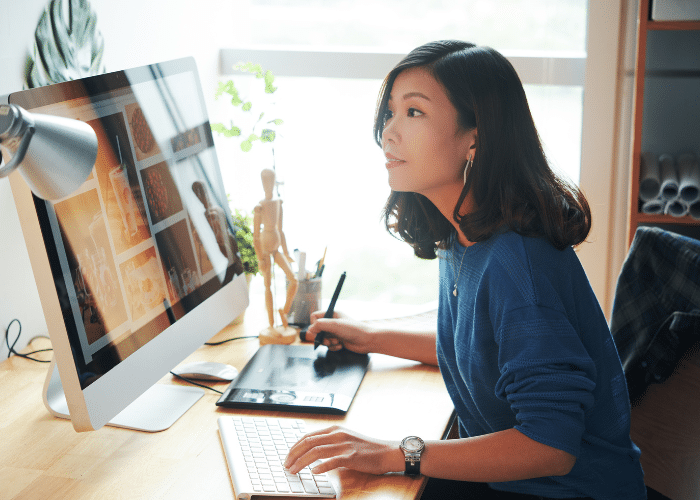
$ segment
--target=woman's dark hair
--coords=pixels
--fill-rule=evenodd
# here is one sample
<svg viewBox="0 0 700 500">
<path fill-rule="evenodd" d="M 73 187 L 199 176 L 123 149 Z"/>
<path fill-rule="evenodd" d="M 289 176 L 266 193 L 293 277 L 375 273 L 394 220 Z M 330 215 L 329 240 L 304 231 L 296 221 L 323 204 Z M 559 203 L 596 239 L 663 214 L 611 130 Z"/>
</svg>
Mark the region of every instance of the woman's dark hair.
<svg viewBox="0 0 700 500">
<path fill-rule="evenodd" d="M 559 249 L 577 245 L 585 240 L 590 230 L 591 218 L 590 207 L 581 191 L 555 174 L 549 166 L 531 115 L 522 83 L 509 61 L 494 49 L 459 41 L 439 41 L 426 44 L 412 51 L 391 71 L 384 81 L 377 105 L 374 130 L 375 140 L 381 146 L 391 90 L 398 75 L 408 68 L 420 67 L 430 72 L 443 87 L 459 115 L 460 126 L 465 130 L 477 129 L 476 152 L 464 187 L 452 214 L 466 238 L 473 242 L 486 240 L 501 228 L 506 227 L 522 235 L 544 237 Z M 418 193 L 392 191 L 383 211 L 386 228 L 411 245 L 419 258 L 435 259 L 437 248 L 445 248 L 456 230 L 429 199 Z M 468 193 L 473 197 L 473 211 L 460 217 L 459 211 Z"/>
</svg>

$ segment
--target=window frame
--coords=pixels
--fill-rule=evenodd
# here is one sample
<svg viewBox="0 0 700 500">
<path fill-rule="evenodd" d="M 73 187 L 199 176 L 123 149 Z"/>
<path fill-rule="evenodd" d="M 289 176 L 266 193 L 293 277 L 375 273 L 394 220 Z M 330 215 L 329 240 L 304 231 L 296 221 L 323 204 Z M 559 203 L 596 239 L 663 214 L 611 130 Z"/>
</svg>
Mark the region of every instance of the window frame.
<svg viewBox="0 0 700 500">
<path fill-rule="evenodd" d="M 222 76 L 234 74 L 233 66 L 242 61 L 254 61 L 279 76 L 382 79 L 407 54 L 364 50 L 328 50 L 311 47 L 288 48 L 271 46 L 262 47 L 241 47 L 221 49 L 219 71 Z M 585 86 L 586 53 L 581 52 L 568 52 L 504 51 L 503 55 L 512 63 L 523 84 L 574 86 Z"/>
</svg>

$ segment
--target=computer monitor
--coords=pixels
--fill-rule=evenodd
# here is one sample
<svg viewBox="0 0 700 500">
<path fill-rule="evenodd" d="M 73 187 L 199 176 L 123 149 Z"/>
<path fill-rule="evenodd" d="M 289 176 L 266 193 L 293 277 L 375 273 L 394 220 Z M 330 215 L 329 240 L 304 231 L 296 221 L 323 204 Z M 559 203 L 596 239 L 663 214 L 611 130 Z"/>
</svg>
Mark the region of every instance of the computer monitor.
<svg viewBox="0 0 700 500">
<path fill-rule="evenodd" d="M 94 128 L 99 142 L 96 165 L 84 185 L 66 198 L 50 202 L 35 197 L 21 177 L 11 174 L 11 185 L 54 352 L 44 391 L 45 404 L 52 414 L 69 418 L 77 431 L 94 430 L 107 424 L 152 431 L 165 429 L 204 394 L 201 388 L 157 383 L 169 371 L 238 316 L 248 306 L 248 290 L 231 225 L 230 214 L 195 62 L 191 57 L 14 93 L 7 100 L 33 112 L 65 116 L 86 122 Z"/>
</svg>

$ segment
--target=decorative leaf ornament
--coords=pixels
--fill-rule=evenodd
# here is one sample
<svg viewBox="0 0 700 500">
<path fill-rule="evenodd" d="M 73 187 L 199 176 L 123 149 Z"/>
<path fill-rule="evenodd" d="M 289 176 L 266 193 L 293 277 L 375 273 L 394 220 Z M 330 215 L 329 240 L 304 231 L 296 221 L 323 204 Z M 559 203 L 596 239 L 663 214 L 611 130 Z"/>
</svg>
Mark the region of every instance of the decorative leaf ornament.
<svg viewBox="0 0 700 500">
<path fill-rule="evenodd" d="M 26 84 L 29 89 L 55 83 L 83 78 L 105 72 L 102 60 L 104 42 L 101 34 L 96 27 L 96 16 L 87 0 L 67 0 L 67 8 L 64 9 L 63 0 L 51 0 L 40 18 L 35 34 L 34 50 L 29 62 L 26 78 Z"/>
</svg>

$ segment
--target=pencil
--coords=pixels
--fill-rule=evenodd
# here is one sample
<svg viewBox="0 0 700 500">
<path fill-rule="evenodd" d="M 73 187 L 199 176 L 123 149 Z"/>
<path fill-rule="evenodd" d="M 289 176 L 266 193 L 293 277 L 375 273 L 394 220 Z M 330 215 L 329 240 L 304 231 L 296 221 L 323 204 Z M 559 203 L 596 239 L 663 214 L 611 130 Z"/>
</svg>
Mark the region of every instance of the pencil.
<svg viewBox="0 0 700 500">
<path fill-rule="evenodd" d="M 323 318 L 333 318 L 334 308 L 336 303 L 344 282 L 346 276 L 346 272 L 343 272 L 340 278 L 335 290 L 328 308 Z M 321 330 L 315 338 L 314 343 L 314 349 L 318 348 L 324 339 L 327 332 Z"/>
</svg>

